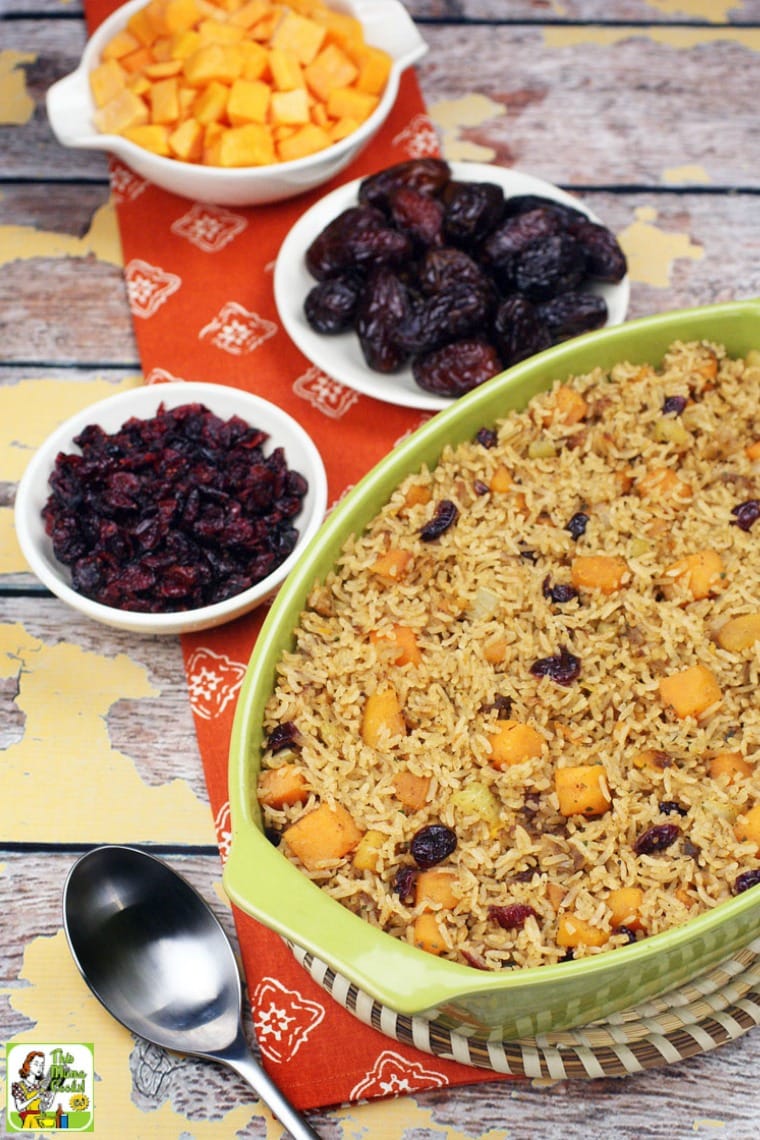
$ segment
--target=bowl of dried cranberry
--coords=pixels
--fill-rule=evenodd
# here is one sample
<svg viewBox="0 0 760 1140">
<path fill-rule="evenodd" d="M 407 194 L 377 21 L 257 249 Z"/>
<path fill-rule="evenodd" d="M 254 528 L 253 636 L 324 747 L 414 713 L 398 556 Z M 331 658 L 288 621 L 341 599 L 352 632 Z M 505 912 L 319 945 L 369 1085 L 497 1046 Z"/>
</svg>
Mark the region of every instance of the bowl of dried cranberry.
<svg viewBox="0 0 760 1140">
<path fill-rule="evenodd" d="M 175 634 L 217 626 L 250 610 L 274 594 L 323 520 L 327 496 L 326 476 L 320 454 L 306 431 L 285 411 L 256 395 L 223 385 L 179 381 L 125 391 L 83 409 L 55 430 L 35 453 L 20 482 L 15 503 L 15 525 L 20 546 L 32 571 L 55 595 L 90 618 L 127 631 L 151 634 Z"/>
</svg>

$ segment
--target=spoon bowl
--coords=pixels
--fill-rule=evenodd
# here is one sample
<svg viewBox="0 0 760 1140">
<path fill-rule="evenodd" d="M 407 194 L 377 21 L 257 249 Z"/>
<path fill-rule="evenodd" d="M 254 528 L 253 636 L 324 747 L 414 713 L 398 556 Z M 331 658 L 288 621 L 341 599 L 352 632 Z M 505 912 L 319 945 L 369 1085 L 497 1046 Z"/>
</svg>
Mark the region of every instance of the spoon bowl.
<svg viewBox="0 0 760 1140">
<path fill-rule="evenodd" d="M 195 889 L 163 861 L 138 849 L 122 846 L 103 846 L 86 853 L 72 866 L 64 886 L 63 905 L 64 929 L 73 958 L 86 983 L 104 1007 L 131 1032 L 166 1049 L 219 1061 L 241 1074 L 297 1140 L 313 1139 L 317 1135 L 284 1097 L 250 1052 L 242 1027 L 242 984 L 233 949 L 220 923 Z"/>
</svg>

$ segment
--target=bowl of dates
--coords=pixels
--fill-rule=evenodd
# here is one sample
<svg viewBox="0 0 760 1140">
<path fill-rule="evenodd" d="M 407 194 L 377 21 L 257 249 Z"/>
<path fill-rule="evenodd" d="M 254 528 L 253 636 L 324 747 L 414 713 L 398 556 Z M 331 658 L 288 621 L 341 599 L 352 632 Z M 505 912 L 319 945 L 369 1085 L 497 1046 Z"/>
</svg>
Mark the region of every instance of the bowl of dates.
<svg viewBox="0 0 760 1140">
<path fill-rule="evenodd" d="M 310 7 L 267 0 L 234 8 L 220 0 L 200 0 L 170 7 L 156 0 L 131 0 L 112 13 L 89 38 L 78 67 L 49 88 L 46 99 L 48 117 L 57 140 L 66 147 L 109 152 L 156 186 L 193 200 L 231 206 L 258 205 L 287 199 L 322 185 L 341 172 L 373 139 L 395 105 L 402 73 L 426 53 L 427 46 L 400 0 L 325 0 Z"/>
<path fill-rule="evenodd" d="M 499 166 L 424 158 L 401 163 L 335 189 L 306 211 L 286 236 L 277 259 L 274 280 L 276 304 L 285 329 L 303 354 L 332 378 L 370 397 L 404 406 L 438 410 L 501 371 L 563 340 L 625 320 L 629 295 L 626 259 L 613 233 L 577 199 L 539 178 Z"/>
<path fill-rule="evenodd" d="M 283 410 L 255 395 L 223 385 L 179 381 L 130 389 L 84 408 L 56 429 L 36 452 L 20 481 L 15 504 L 16 533 L 29 567 L 52 593 L 91 619 L 135 633 L 174 634 L 216 626 L 246 612 L 273 596 L 322 522 L 326 506 L 326 477 L 319 451 L 303 428 Z"/>
</svg>

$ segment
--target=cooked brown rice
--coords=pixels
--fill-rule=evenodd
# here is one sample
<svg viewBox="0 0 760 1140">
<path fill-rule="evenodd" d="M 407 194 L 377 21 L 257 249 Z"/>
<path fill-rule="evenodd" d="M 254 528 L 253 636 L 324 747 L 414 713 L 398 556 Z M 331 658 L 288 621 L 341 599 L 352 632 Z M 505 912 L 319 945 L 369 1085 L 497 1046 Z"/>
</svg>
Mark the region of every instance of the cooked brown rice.
<svg viewBox="0 0 760 1140">
<path fill-rule="evenodd" d="M 760 805 L 760 763 L 760 522 L 740 527 L 735 507 L 760 497 L 760 355 L 734 360 L 712 343 L 676 343 L 657 367 L 623 364 L 560 382 L 496 424 L 496 431 L 445 451 L 436 467 L 409 475 L 363 534 L 349 539 L 329 579 L 314 587 L 296 633 L 296 648 L 283 656 L 264 721 L 269 740 L 298 732 L 290 746 L 265 750 L 262 769 L 296 764 L 305 776 L 306 790 L 295 803 L 264 807 L 265 825 L 282 836 L 282 850 L 335 899 L 393 935 L 481 968 L 538 965 L 599 952 L 680 924 L 760 879 Z M 288 826 L 322 804 L 343 806 L 375 848 L 353 841 L 347 854 L 303 867 L 289 840 Z M 453 830 L 457 846 L 436 868 L 453 873 L 453 899 L 416 901 L 407 892 L 419 872 L 409 846 L 415 833 L 434 823 Z M 596 811 L 562 814 L 555 784 L 556 769 L 601 765 Z M 530 726 L 538 755 L 496 768 L 493 736 L 505 721 Z M 403 714 L 401 726 L 366 740 L 365 711 L 371 693 L 393 689 Z M 659 682 L 687 670 L 717 686 L 694 711 L 686 711 Z M 606 592 L 573 574 L 575 557 L 612 557 L 623 576 Z M 580 675 L 566 684 L 531 672 L 531 666 L 564 650 L 579 661 Z M 423 542 L 420 532 L 443 500 L 455 503 L 459 517 L 437 539 Z M 396 787 L 402 770 L 428 780 L 422 808 L 405 807 Z M 719 567 L 702 590 L 680 560 L 706 550 Z M 749 643 L 722 648 L 719 631 L 729 619 L 749 614 Z M 420 661 L 398 664 L 399 647 L 388 635 L 395 624 L 413 631 Z M 396 581 L 377 573 L 377 560 L 390 550 L 408 552 L 407 564 Z M 566 526 L 579 513 L 588 517 L 585 532 L 575 538 Z M 726 752 L 735 758 L 721 776 L 714 758 Z M 439 944 L 430 945 L 431 915 Z"/>
</svg>

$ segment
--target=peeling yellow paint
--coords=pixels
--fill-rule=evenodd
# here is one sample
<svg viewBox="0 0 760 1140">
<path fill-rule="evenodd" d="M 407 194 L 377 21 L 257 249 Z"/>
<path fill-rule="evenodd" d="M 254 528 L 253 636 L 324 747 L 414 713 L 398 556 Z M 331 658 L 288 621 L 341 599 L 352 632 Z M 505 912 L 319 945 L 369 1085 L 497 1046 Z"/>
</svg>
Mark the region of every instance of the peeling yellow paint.
<svg viewBox="0 0 760 1140">
<path fill-rule="evenodd" d="M 657 217 L 657 211 L 651 207 L 641 207 L 634 212 L 636 220 L 616 236 L 627 257 L 629 274 L 632 281 L 646 284 L 659 288 L 669 287 L 671 270 L 674 261 L 680 259 L 700 260 L 704 255 L 704 248 L 693 243 L 688 234 L 665 231 L 653 224 Z"/>
<path fill-rule="evenodd" d="M 3 751 L 3 795 L 0 799 L 0 833 L 13 836 L 15 841 L 86 842 L 117 841 L 121 838 L 212 845 L 215 841 L 210 810 L 196 795 L 187 782 L 178 778 L 157 786 L 146 785 L 130 757 L 112 747 L 106 718 L 111 706 L 122 699 L 149 699 L 160 694 L 149 681 L 146 668 L 122 653 L 111 657 L 88 651 L 73 643 L 46 644 L 18 624 L 0 624 L 0 677 L 15 679 L 19 690 L 13 703 L 25 716 L 23 737 Z"/>
<path fill-rule="evenodd" d="M 35 62 L 37 57 L 33 54 L 9 50 L 0 51 L 0 125 L 23 125 L 31 120 L 35 107 L 34 101 L 27 92 L 25 72 L 21 69 L 21 65 Z"/>
<path fill-rule="evenodd" d="M 495 151 L 489 147 L 482 146 L 472 141 L 461 137 L 462 129 L 477 127 L 488 121 L 506 115 L 505 107 L 483 95 L 474 93 L 455 100 L 446 100 L 432 104 L 429 108 L 429 112 L 441 138 L 443 154 L 451 161 L 491 161 L 495 156 Z"/>
<path fill-rule="evenodd" d="M 435 1118 L 433 1110 L 420 1105 L 411 1097 L 399 1097 L 343 1107 L 335 1111 L 334 1117 L 340 1126 L 344 1140 L 355 1140 L 358 1136 L 376 1137 L 403 1137 L 408 1130 L 432 1133 L 441 1140 L 491 1140 L 508 1140 L 510 1131 L 498 1128 L 471 1133 L 454 1126 L 444 1124 Z"/>
<path fill-rule="evenodd" d="M 662 173 L 662 182 L 670 184 L 709 184 L 712 180 L 704 167 L 696 164 L 687 164 L 684 165 L 665 169 Z"/>
<path fill-rule="evenodd" d="M 731 12 L 743 9 L 743 0 L 686 0 L 647 0 L 650 6 L 656 10 L 668 16 L 686 16 L 696 19 L 701 19 L 718 23 L 727 21 Z"/>
<path fill-rule="evenodd" d="M 115 209 L 111 199 L 94 212 L 90 227 L 83 237 L 38 230 L 32 227 L 11 225 L 0 226 L 0 266 L 16 260 L 29 260 L 33 258 L 56 258 L 93 256 L 99 261 L 123 267 L 123 256 Z"/>
<path fill-rule="evenodd" d="M 27 571 L 27 566 L 16 539 L 13 517 L 13 508 L 3 506 L 0 510 L 0 574 L 9 574 Z"/>
<path fill-rule="evenodd" d="M 60 379 L 25 379 L 18 383 L 0 387 L 0 482 L 17 482 L 34 452 L 50 433 L 73 414 L 104 398 L 142 385 L 142 378 L 137 375 L 116 381 L 100 379 L 77 382 Z"/>
<path fill-rule="evenodd" d="M 191 1135 L 194 1140 L 218 1140 L 220 1134 L 233 1137 L 255 1120 L 274 1120 L 252 1095 L 250 1101 L 225 1113 L 219 1104 L 210 1119 L 189 1118 L 175 1109 L 171 1101 L 165 1101 L 154 1109 L 144 1112 L 134 1102 L 129 1057 L 135 1046 L 135 1038 L 106 1012 L 81 979 L 69 952 L 63 931 L 51 937 L 37 937 L 26 946 L 20 978 L 28 984 L 5 991 L 15 1009 L 35 1024 L 17 1035 L 12 1043 L 51 1041 L 85 1041 L 93 1043 L 96 1075 L 95 1128 L 99 1136 L 138 1136 L 143 1140 L 164 1140 L 169 1136 Z M 282 1137 L 282 1127 L 271 1128 L 267 1124 L 267 1137 Z"/>
<path fill-rule="evenodd" d="M 677 50 L 688 50 L 705 43 L 732 42 L 754 52 L 760 51 L 760 29 L 737 26 L 730 26 L 710 28 L 693 27 L 675 27 L 651 25 L 645 27 L 620 25 L 614 27 L 584 26 L 573 27 L 569 26 L 543 28 L 543 35 L 546 46 L 556 50 L 586 45 L 608 46 L 636 38 L 643 38 Z"/>
</svg>

